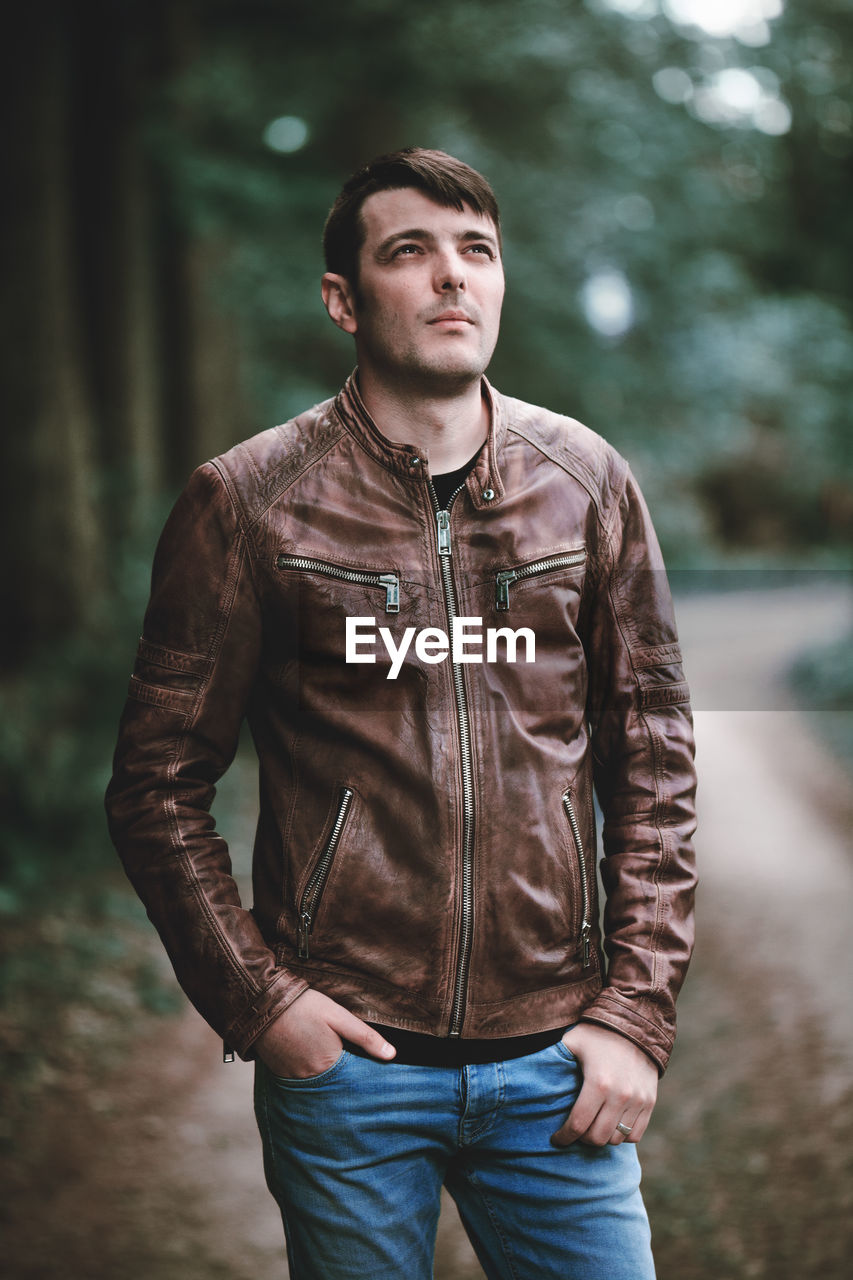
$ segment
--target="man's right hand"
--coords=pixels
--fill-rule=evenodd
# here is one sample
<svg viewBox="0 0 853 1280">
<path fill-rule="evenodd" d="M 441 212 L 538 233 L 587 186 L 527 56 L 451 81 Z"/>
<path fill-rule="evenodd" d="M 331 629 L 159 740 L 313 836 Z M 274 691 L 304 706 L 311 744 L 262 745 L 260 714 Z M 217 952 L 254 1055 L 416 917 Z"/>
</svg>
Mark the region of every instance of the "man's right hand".
<svg viewBox="0 0 853 1280">
<path fill-rule="evenodd" d="M 343 1039 L 356 1045 L 378 1060 L 388 1061 L 395 1056 L 395 1049 L 377 1032 L 336 1002 L 319 992 L 308 988 L 256 1040 L 255 1047 L 259 1057 L 273 1074 L 286 1078 L 304 1078 L 321 1074 L 335 1064 L 343 1049 Z"/>
</svg>

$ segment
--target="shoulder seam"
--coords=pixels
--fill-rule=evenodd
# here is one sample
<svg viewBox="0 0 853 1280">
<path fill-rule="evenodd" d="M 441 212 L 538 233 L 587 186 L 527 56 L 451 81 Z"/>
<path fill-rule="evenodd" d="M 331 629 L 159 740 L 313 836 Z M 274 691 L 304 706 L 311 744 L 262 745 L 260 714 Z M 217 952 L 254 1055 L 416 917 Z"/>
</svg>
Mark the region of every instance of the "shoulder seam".
<svg viewBox="0 0 853 1280">
<path fill-rule="evenodd" d="M 264 505 L 257 511 L 251 514 L 247 511 L 229 469 L 225 466 L 222 454 L 210 462 L 221 478 L 228 492 L 242 531 L 246 536 L 263 518 L 276 501 L 311 467 L 336 446 L 347 433 L 345 427 L 330 416 L 327 425 L 328 430 L 301 455 L 298 464 L 287 467 L 286 461 L 282 467 L 278 484 L 265 495 Z M 234 447 L 250 467 L 256 490 L 260 490 L 264 479 L 244 441 Z M 284 423 L 272 428 L 281 438 Z"/>
<path fill-rule="evenodd" d="M 607 524 L 599 479 L 590 467 L 579 458 L 562 458 L 552 449 L 520 427 L 517 423 L 510 421 L 507 426 L 507 432 L 512 433 L 521 438 L 576 480 L 588 493 L 594 505 L 598 519 L 603 529 L 606 530 Z M 573 420 L 563 415 L 553 415 L 567 424 Z"/>
</svg>

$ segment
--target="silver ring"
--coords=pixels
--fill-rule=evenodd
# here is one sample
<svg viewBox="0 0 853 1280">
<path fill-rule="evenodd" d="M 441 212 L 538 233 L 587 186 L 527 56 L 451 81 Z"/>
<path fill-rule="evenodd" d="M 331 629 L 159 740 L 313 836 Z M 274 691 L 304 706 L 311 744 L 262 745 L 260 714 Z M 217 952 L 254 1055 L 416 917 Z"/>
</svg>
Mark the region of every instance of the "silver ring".
<svg viewBox="0 0 853 1280">
<path fill-rule="evenodd" d="M 616 1129 L 625 1136 L 629 1136 L 632 1131 L 632 1127 L 626 1125 L 620 1122 L 616 1124 Z"/>
</svg>

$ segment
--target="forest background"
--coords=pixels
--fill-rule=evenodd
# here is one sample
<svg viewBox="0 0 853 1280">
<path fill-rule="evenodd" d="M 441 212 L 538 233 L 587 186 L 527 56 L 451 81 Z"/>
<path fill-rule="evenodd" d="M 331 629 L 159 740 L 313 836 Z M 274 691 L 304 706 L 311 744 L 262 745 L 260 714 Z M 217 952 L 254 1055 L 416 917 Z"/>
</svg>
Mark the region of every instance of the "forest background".
<svg viewBox="0 0 853 1280">
<path fill-rule="evenodd" d="M 454 152 L 490 177 L 502 206 L 508 291 L 501 340 L 489 375 L 501 391 L 578 416 L 624 451 L 640 479 L 679 587 L 848 572 L 853 518 L 853 441 L 848 420 L 853 374 L 853 4 L 845 0 L 440 0 L 417 6 L 389 0 L 36 0 L 19 8 L 3 42 L 3 318 L 0 501 L 3 620 L 0 647 L 0 906 L 6 942 L 5 993 L 14 992 L 15 1016 L 0 1016 L 0 1039 L 15 1082 L 32 1081 L 45 1002 L 80 986 L 82 972 L 124 962 L 123 944 L 91 919 L 138 909 L 117 903 L 101 807 L 115 729 L 143 612 L 154 543 L 167 511 L 194 465 L 336 391 L 352 365 L 352 348 L 321 311 L 321 222 L 343 179 L 370 156 L 413 142 Z M 802 663 L 800 687 L 813 706 L 849 706 L 853 682 L 849 644 Z M 153 1009 L 173 999 L 148 959 L 140 959 L 134 982 Z M 55 926 L 56 900 L 78 914 L 67 928 Z"/>
</svg>

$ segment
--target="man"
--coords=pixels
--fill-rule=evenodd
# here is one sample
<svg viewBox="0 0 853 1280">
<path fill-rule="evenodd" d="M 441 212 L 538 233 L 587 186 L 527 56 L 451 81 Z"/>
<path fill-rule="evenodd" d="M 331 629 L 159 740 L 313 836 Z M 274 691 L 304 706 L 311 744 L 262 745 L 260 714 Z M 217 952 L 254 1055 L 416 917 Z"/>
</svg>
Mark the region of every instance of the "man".
<svg viewBox="0 0 853 1280">
<path fill-rule="evenodd" d="M 322 298 L 333 322 L 354 338 L 359 367 L 338 396 L 198 469 L 165 527 L 107 801 L 113 837 L 192 1001 L 242 1058 L 257 1058 L 256 1103 L 269 1185 L 282 1210 L 293 1280 L 430 1276 L 441 1185 L 448 1186 L 488 1276 L 643 1280 L 654 1275 L 636 1154 L 674 1038 L 673 1004 L 691 952 L 693 777 L 690 719 L 664 571 L 645 507 L 623 459 L 580 423 L 499 395 L 483 377 L 497 340 L 504 286 L 498 208 L 485 178 L 443 152 L 411 149 L 375 160 L 346 184 L 327 221 Z M 225 846 L 208 816 L 215 782 L 232 759 L 242 718 L 248 717 L 260 762 L 260 804 L 251 913 L 240 904 Z M 604 812 L 604 927 L 598 921 L 593 784 Z"/>
</svg>

